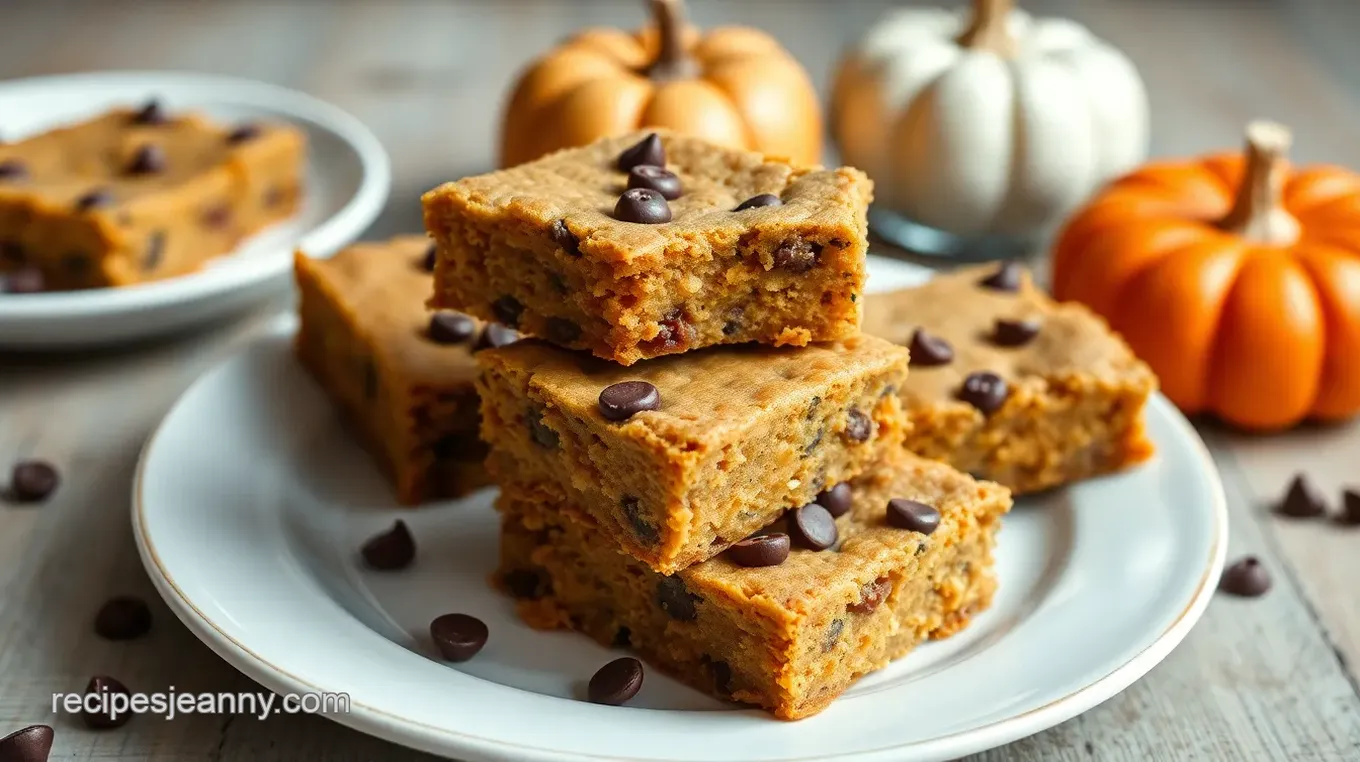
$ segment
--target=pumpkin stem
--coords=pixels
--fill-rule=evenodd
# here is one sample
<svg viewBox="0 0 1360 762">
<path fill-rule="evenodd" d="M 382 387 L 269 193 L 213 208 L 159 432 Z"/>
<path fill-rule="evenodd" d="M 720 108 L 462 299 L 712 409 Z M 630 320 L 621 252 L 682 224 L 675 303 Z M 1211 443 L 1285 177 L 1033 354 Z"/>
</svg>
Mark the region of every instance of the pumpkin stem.
<svg viewBox="0 0 1360 762">
<path fill-rule="evenodd" d="M 1003 57 L 1012 57 L 1017 53 L 1017 42 L 1010 33 L 1008 25 L 1009 16 L 1014 4 L 1014 0 L 974 0 L 972 18 L 968 26 L 956 41 L 959 46 L 972 50 L 986 50 Z"/>
<path fill-rule="evenodd" d="M 1253 242 L 1269 245 L 1287 245 L 1296 241 L 1300 234 L 1299 222 L 1283 208 L 1282 198 L 1286 172 L 1287 153 L 1293 140 L 1289 129 L 1274 122 L 1257 121 L 1249 124 L 1246 130 L 1245 165 L 1231 208 L 1218 224 L 1221 229 L 1241 236 Z"/>
<path fill-rule="evenodd" d="M 693 75 L 695 68 L 694 62 L 686 52 L 684 44 L 684 34 L 686 27 L 686 14 L 683 0 L 650 0 L 653 15 L 658 31 L 658 55 L 646 74 L 651 78 L 662 81 L 685 78 Z"/>
</svg>

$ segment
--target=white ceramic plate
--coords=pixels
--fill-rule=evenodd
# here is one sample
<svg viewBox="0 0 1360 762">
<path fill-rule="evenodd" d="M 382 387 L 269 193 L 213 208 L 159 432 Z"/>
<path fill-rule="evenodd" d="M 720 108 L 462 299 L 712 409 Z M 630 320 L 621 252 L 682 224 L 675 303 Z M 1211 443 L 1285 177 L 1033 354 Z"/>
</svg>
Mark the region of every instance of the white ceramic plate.
<svg viewBox="0 0 1360 762">
<path fill-rule="evenodd" d="M 1148 409 L 1159 456 L 1139 469 L 1019 503 L 1004 524 L 997 553 L 1001 586 L 993 607 L 956 638 L 923 646 L 906 659 L 862 680 L 820 715 L 792 724 L 719 703 L 651 671 L 630 707 L 604 707 L 573 699 L 595 670 L 616 655 L 577 634 L 533 632 L 515 619 L 510 602 L 487 588 L 497 555 L 497 527 L 488 491 L 459 502 L 398 512 L 380 475 L 340 426 L 326 400 L 293 360 L 288 342 L 296 326 L 289 317 L 264 339 L 204 377 L 186 393 L 145 447 L 134 487 L 133 522 L 146 569 L 168 603 L 189 628 L 226 660 L 261 684 L 280 692 L 328 691 L 349 693 L 353 711 L 332 719 L 408 746 L 467 760 L 795 760 L 916 761 L 949 759 L 1023 737 L 1072 717 L 1117 693 L 1165 657 L 1200 616 L 1216 585 L 1227 542 L 1225 497 L 1209 456 L 1187 422 L 1160 396 Z M 475 659 L 455 667 L 436 660 L 426 632 L 433 617 L 455 611 L 473 614 L 489 624 L 490 642 Z M 420 550 L 414 568 L 387 576 L 362 570 L 355 549 L 400 516 L 410 523 Z M 877 259 L 871 267 L 877 289 L 920 279 L 920 270 Z"/>
<path fill-rule="evenodd" d="M 229 122 L 260 120 L 289 122 L 304 130 L 309 141 L 306 199 L 297 216 L 261 232 L 199 272 L 159 282 L 123 288 L 0 296 L 0 349 L 62 349 L 124 342 L 180 331 L 235 313 L 286 283 L 293 249 L 300 247 L 315 255 L 328 255 L 358 237 L 378 215 L 386 201 L 390 185 L 390 163 L 378 139 L 356 119 L 337 108 L 305 94 L 264 83 L 191 73 L 111 72 L 34 78 L 0 83 L 0 136 L 12 140 L 123 105 L 138 105 L 155 96 L 171 110 L 199 110 Z"/>
</svg>

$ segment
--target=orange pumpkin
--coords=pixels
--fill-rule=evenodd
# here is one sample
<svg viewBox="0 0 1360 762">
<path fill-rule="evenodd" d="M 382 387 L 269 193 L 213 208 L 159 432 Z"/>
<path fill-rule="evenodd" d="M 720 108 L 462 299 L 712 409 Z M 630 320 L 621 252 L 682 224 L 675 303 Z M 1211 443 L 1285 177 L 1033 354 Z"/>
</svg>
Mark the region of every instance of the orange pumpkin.
<svg viewBox="0 0 1360 762">
<path fill-rule="evenodd" d="M 555 150 L 588 144 L 602 137 L 628 133 L 643 127 L 662 127 L 732 146 L 752 149 L 805 164 L 817 164 L 822 148 L 822 123 L 819 100 L 804 70 L 773 38 L 755 29 L 723 26 L 702 35 L 684 24 L 682 0 L 651 0 L 656 25 L 635 34 L 616 29 L 600 28 L 584 30 L 536 62 L 520 77 L 504 116 L 500 160 L 503 167 L 525 162 Z"/>
<path fill-rule="evenodd" d="M 1360 175 L 1334 166 L 1312 166 L 1293 171 L 1285 164 L 1290 132 L 1276 124 L 1254 123 L 1248 127 L 1245 156 L 1215 155 L 1188 162 L 1152 163 L 1113 183 L 1067 225 L 1054 250 L 1053 291 L 1058 298 L 1082 301 L 1107 318 L 1159 375 L 1164 393 L 1187 413 L 1208 412 L 1245 429 L 1278 430 L 1306 419 L 1337 420 L 1360 412 Z"/>
</svg>

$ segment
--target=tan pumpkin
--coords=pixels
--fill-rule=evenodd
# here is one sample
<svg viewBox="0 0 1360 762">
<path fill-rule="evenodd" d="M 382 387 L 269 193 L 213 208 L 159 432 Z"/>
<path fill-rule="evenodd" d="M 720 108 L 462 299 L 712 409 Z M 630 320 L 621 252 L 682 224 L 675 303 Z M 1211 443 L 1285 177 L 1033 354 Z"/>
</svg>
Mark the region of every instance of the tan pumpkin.
<svg viewBox="0 0 1360 762">
<path fill-rule="evenodd" d="M 718 27 L 703 35 L 685 24 L 683 0 L 651 0 L 656 25 L 635 33 L 609 28 L 583 30 L 530 66 L 517 82 L 503 119 L 500 164 L 507 168 L 559 149 L 589 144 L 599 138 L 631 132 L 644 127 L 661 127 L 711 140 L 721 144 L 752 149 L 805 164 L 818 164 L 822 146 L 822 122 L 819 100 L 805 71 L 770 35 L 747 27 Z"/>
</svg>

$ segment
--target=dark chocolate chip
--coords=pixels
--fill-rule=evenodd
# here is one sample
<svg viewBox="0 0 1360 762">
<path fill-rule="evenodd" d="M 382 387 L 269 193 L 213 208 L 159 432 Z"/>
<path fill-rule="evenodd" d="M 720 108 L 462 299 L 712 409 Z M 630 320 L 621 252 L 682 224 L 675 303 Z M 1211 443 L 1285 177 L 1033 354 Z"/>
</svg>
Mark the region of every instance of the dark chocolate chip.
<svg viewBox="0 0 1360 762">
<path fill-rule="evenodd" d="M 659 192 L 645 188 L 633 188 L 625 191 L 620 197 L 614 210 L 614 217 L 620 221 L 644 224 L 658 224 L 668 222 L 672 219 L 672 212 L 664 196 Z"/>
<path fill-rule="evenodd" d="M 28 267 L 0 276 L 0 293 L 19 294 L 27 294 L 43 292 L 45 285 L 45 280 L 41 271 L 34 267 Z"/>
<path fill-rule="evenodd" d="M 687 321 L 683 309 L 679 307 L 670 310 L 660 321 L 658 334 L 644 344 L 651 352 L 662 353 L 674 353 L 684 351 L 694 339 L 694 326 Z"/>
<path fill-rule="evenodd" d="M 848 482 L 841 482 L 817 495 L 814 502 L 822 506 L 834 517 L 839 517 L 849 512 L 852 506 L 852 491 Z"/>
<path fill-rule="evenodd" d="M 591 703 L 617 706 L 621 705 L 634 697 L 642 686 L 644 675 L 642 664 L 638 659 L 630 657 L 622 657 L 607 664 L 598 670 L 589 682 L 588 698 Z"/>
<path fill-rule="evenodd" d="M 477 618 L 462 613 L 450 613 L 438 617 L 430 623 L 430 633 L 436 647 L 445 660 L 456 662 L 465 662 L 472 658 L 486 645 L 489 634 L 486 624 Z"/>
<path fill-rule="evenodd" d="M 370 400 L 376 399 L 378 395 L 380 384 L 380 379 L 376 364 L 370 359 L 364 362 L 362 370 L 363 374 L 363 384 L 365 397 Z"/>
<path fill-rule="evenodd" d="M 886 514 L 888 524 L 897 528 L 928 535 L 933 533 L 939 526 L 941 519 L 939 511 L 933 506 L 916 501 L 902 498 L 896 498 L 888 500 Z"/>
<path fill-rule="evenodd" d="M 1360 525 L 1360 491 L 1349 489 L 1345 489 L 1342 494 L 1342 510 L 1337 519 L 1340 523 L 1348 525 Z"/>
<path fill-rule="evenodd" d="M 25 164 L 18 159 L 11 158 L 0 161 L 0 181 L 9 181 L 21 179 L 27 176 L 27 169 Z"/>
<path fill-rule="evenodd" d="M 433 272 L 436 264 L 438 247 L 436 243 L 431 242 L 427 248 L 422 260 L 421 265 L 422 269 L 428 272 Z"/>
<path fill-rule="evenodd" d="M 560 438 L 557 432 L 543 422 L 543 414 L 541 410 L 531 409 L 526 415 L 527 424 L 531 438 L 536 444 L 543 448 L 553 450 L 558 448 L 560 444 Z"/>
<path fill-rule="evenodd" d="M 981 371 L 969 374 L 965 379 L 957 395 L 959 399 L 971 405 L 984 414 L 990 414 L 1000 409 L 1004 404 L 1009 394 L 1009 387 L 1003 378 L 993 372 Z"/>
<path fill-rule="evenodd" d="M 739 331 L 741 326 L 739 322 L 735 320 L 728 320 L 723 325 L 721 330 L 723 335 L 727 337 L 733 336 Z"/>
<path fill-rule="evenodd" d="M 168 122 L 168 116 L 163 108 L 162 104 L 156 99 L 150 99 L 133 117 L 134 123 L 144 125 L 159 125 Z"/>
<path fill-rule="evenodd" d="M 557 317 L 549 317 L 546 322 L 546 338 L 553 343 L 560 345 L 570 345 L 580 339 L 582 331 L 579 325 L 569 319 Z"/>
<path fill-rule="evenodd" d="M 664 147 L 658 134 L 652 133 L 623 151 L 618 158 L 617 167 L 620 171 L 627 172 L 640 165 L 649 165 L 664 167 L 666 163 Z"/>
<path fill-rule="evenodd" d="M 54 731 L 52 727 L 44 725 L 33 725 L 14 732 L 0 739 L 0 762 L 48 762 L 54 738 Z"/>
<path fill-rule="evenodd" d="M 477 334 L 477 325 L 474 319 L 462 313 L 453 311 L 437 311 L 430 316 L 427 332 L 428 337 L 433 341 L 440 344 L 461 344 L 469 341 Z"/>
<path fill-rule="evenodd" d="M 730 695 L 731 689 L 732 670 L 729 664 L 722 660 L 714 660 L 706 655 L 701 658 L 701 662 L 708 670 L 711 675 L 713 684 L 716 692 L 722 695 Z"/>
<path fill-rule="evenodd" d="M 553 291 L 560 294 L 565 294 L 569 291 L 567 284 L 562 275 L 549 271 L 546 276 Z"/>
<path fill-rule="evenodd" d="M 119 681 L 110 676 L 94 676 L 87 685 L 85 692 L 87 697 L 91 694 L 103 694 L 104 698 L 95 704 L 95 711 L 90 711 L 88 707 L 82 710 L 82 717 L 88 728 L 99 730 L 119 728 L 131 719 L 130 709 L 124 707 L 122 712 L 115 711 L 114 702 L 110 697 L 115 694 L 130 695 L 130 690 Z"/>
<path fill-rule="evenodd" d="M 846 607 L 849 612 L 857 614 L 869 614 L 876 610 L 892 591 L 892 580 L 887 577 L 879 577 L 871 582 L 864 584 L 861 588 L 859 601 Z"/>
<path fill-rule="evenodd" d="M 26 460 L 15 463 L 12 468 L 9 491 L 9 495 L 15 502 L 28 503 L 45 501 L 56 489 L 60 481 L 59 473 L 52 464 L 39 460 Z"/>
<path fill-rule="evenodd" d="M 812 420 L 822 401 L 821 396 L 814 395 L 809 401 L 808 409 L 805 416 L 806 420 Z"/>
<path fill-rule="evenodd" d="M 847 414 L 847 419 L 844 434 L 849 441 L 858 443 L 867 441 L 873 433 L 873 422 L 871 418 L 857 409 L 850 409 Z"/>
<path fill-rule="evenodd" d="M 815 550 L 825 550 L 835 545 L 838 539 L 838 532 L 835 520 L 826 508 L 815 503 L 810 503 L 793 511 L 789 525 L 791 537 L 799 546 Z"/>
<path fill-rule="evenodd" d="M 627 648 L 631 646 L 631 630 L 625 626 L 620 626 L 616 631 L 611 642 L 611 646 L 615 648 Z"/>
<path fill-rule="evenodd" d="M 791 544 L 789 536 L 783 532 L 749 537 L 735 543 L 727 551 L 728 558 L 738 565 L 745 567 L 764 567 L 780 565 L 788 558 Z"/>
<path fill-rule="evenodd" d="M 510 594 L 517 599 L 534 600 L 540 598 L 548 592 L 549 583 L 543 574 L 534 570 L 516 569 L 508 572 L 503 576 L 503 581 Z"/>
<path fill-rule="evenodd" d="M 802 451 L 802 456 L 807 457 L 814 453 L 823 441 L 826 432 L 824 427 L 819 427 L 812 438 L 804 447 Z"/>
<path fill-rule="evenodd" d="M 232 219 L 232 209 L 229 203 L 223 202 L 211 207 L 204 212 L 201 218 L 203 226 L 210 229 L 222 229 L 228 227 Z"/>
<path fill-rule="evenodd" d="M 1032 341 L 1039 333 L 1042 324 L 1037 320 L 1029 319 L 1014 320 L 1004 319 L 996 319 L 992 336 L 992 342 L 998 346 L 1007 347 L 1015 347 L 1022 346 Z"/>
<path fill-rule="evenodd" d="M 227 142 L 234 145 L 248 142 L 255 139 L 260 136 L 261 132 L 260 126 L 250 123 L 237 126 L 227 135 Z"/>
<path fill-rule="evenodd" d="M 498 348 L 514 343 L 522 338 L 518 332 L 497 323 L 489 323 L 485 327 L 474 349 L 479 350 L 489 348 Z"/>
<path fill-rule="evenodd" d="M 648 545 L 653 545 L 659 541 L 659 531 L 642 513 L 640 499 L 630 496 L 625 496 L 621 502 L 623 512 L 636 536 Z"/>
<path fill-rule="evenodd" d="M 512 328 L 517 328 L 525 306 L 512 296 L 506 295 L 498 298 L 492 303 L 492 312 L 500 323 Z"/>
<path fill-rule="evenodd" d="M 117 641 L 131 640 L 146 634 L 152 627 L 152 616 L 150 608 L 144 600 L 129 596 L 118 596 L 108 600 L 99 610 L 94 621 L 94 630 L 99 636 L 108 640 Z"/>
<path fill-rule="evenodd" d="M 165 171 L 168 161 L 164 151 L 159 145 L 147 144 L 138 148 L 126 169 L 126 173 L 132 175 L 140 175 L 157 174 Z"/>
<path fill-rule="evenodd" d="M 823 653 L 828 653 L 833 650 L 843 631 L 845 623 L 844 619 L 834 619 L 830 624 L 822 640 L 821 647 Z"/>
<path fill-rule="evenodd" d="M 933 335 L 918 327 L 913 334 L 909 345 L 910 365 L 918 367 L 933 367 L 951 363 L 955 355 L 951 344 L 942 338 Z"/>
<path fill-rule="evenodd" d="M 696 603 L 701 599 L 689 591 L 680 577 L 676 576 L 663 576 L 658 583 L 656 595 L 659 607 L 672 618 L 681 621 L 694 621 L 697 617 Z"/>
<path fill-rule="evenodd" d="M 404 569 L 413 562 L 416 552 L 414 539 L 404 521 L 397 519 L 390 530 L 373 537 L 364 543 L 361 550 L 362 556 L 371 569 L 382 571 L 392 571 Z"/>
<path fill-rule="evenodd" d="M 148 237 L 143 254 L 141 265 L 144 272 L 154 271 L 162 261 L 166 243 L 166 233 L 162 230 L 158 230 L 151 233 Z"/>
<path fill-rule="evenodd" d="M 795 273 L 804 273 L 817 266 L 821 247 L 801 238 L 793 238 L 782 243 L 776 248 L 773 254 L 773 263 L 775 268 L 786 270 Z"/>
<path fill-rule="evenodd" d="M 773 206 L 782 206 L 783 202 L 779 197 L 773 194 L 766 193 L 757 195 L 746 200 L 740 203 L 733 211 L 738 212 L 754 208 Z"/>
<path fill-rule="evenodd" d="M 630 170 L 627 184 L 627 188 L 632 189 L 640 188 L 653 190 L 661 194 L 666 200 L 674 200 L 680 197 L 683 191 L 681 182 L 678 176 L 660 166 L 648 165 L 639 165 Z"/>
<path fill-rule="evenodd" d="M 997 270 L 979 281 L 977 285 L 989 289 L 1008 292 L 1018 292 L 1022 279 L 1023 268 L 1016 262 L 1006 262 L 999 266 Z"/>
<path fill-rule="evenodd" d="M 1303 473 L 1297 473 L 1277 509 L 1278 514 L 1294 518 L 1313 518 L 1323 516 L 1327 511 L 1327 506 L 1325 500 Z"/>
<path fill-rule="evenodd" d="M 1242 597 L 1257 597 L 1266 593 L 1271 587 L 1271 577 L 1264 567 L 1255 556 L 1247 556 L 1227 566 L 1224 571 L 1219 584 L 1219 590 L 1227 594 Z"/>
<path fill-rule="evenodd" d="M 653 384 L 643 381 L 626 381 L 613 384 L 601 391 L 598 400 L 598 406 L 602 415 L 608 420 L 617 422 L 627 420 L 639 412 L 659 410 L 661 403 L 659 392 Z"/>
<path fill-rule="evenodd" d="M 579 248 L 579 239 L 566 225 L 565 220 L 560 219 L 553 222 L 551 229 L 551 235 L 554 241 L 570 256 L 579 257 L 582 253 Z"/>
<path fill-rule="evenodd" d="M 84 212 L 99 208 L 110 206 L 113 202 L 113 195 L 107 188 L 95 188 L 78 197 L 75 202 L 75 209 L 79 212 Z"/>
</svg>

